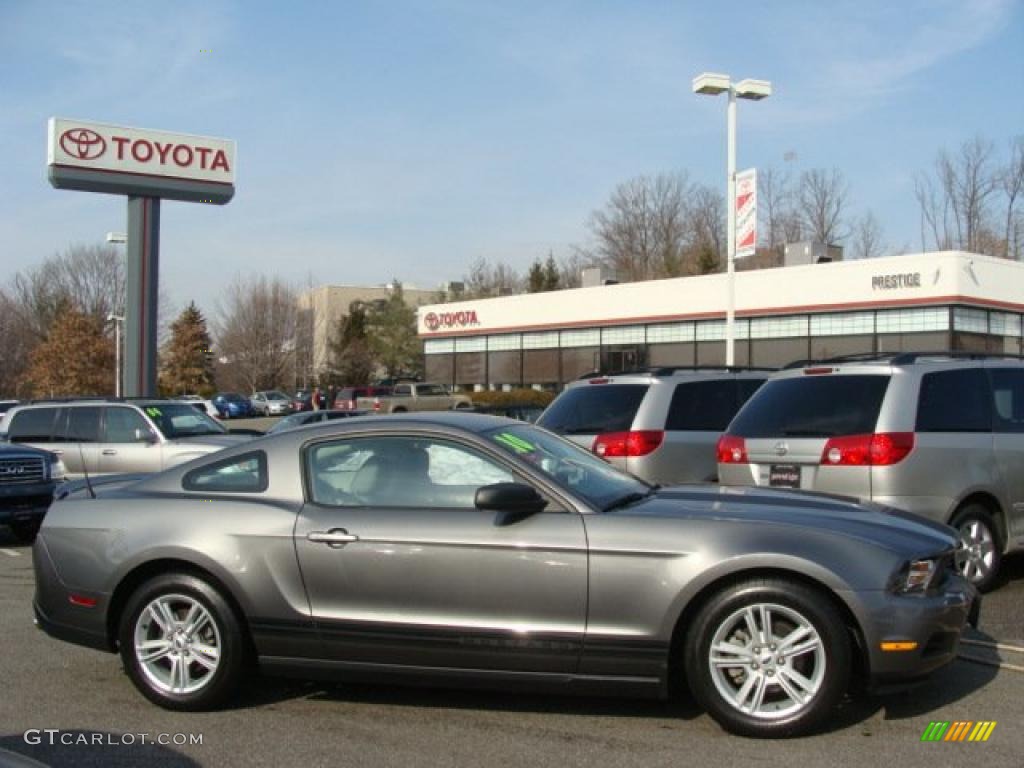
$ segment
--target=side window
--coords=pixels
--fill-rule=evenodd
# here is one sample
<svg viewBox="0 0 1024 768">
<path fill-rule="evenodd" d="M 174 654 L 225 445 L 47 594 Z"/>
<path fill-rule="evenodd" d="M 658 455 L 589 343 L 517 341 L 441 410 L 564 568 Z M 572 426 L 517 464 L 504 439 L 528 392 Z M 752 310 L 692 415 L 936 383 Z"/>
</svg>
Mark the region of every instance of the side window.
<svg viewBox="0 0 1024 768">
<path fill-rule="evenodd" d="M 33 408 L 15 413 L 9 426 L 8 435 L 10 441 L 15 442 L 38 443 L 47 443 L 51 441 L 57 408 Z"/>
<path fill-rule="evenodd" d="M 144 435 L 151 433 L 152 429 L 142 416 L 133 409 L 125 407 L 108 407 L 106 410 L 105 443 L 132 443 L 137 442 L 136 431 L 141 430 Z"/>
<path fill-rule="evenodd" d="M 226 459 L 191 470 L 183 477 L 183 488 L 188 491 L 239 493 L 257 493 L 265 491 L 268 485 L 267 458 L 262 450 Z"/>
<path fill-rule="evenodd" d="M 766 379 L 737 379 L 738 395 L 737 412 L 753 395 L 765 383 Z"/>
<path fill-rule="evenodd" d="M 726 428 L 738 409 L 736 383 L 732 380 L 686 382 L 677 385 L 672 397 L 666 422 L 666 430 L 693 431 L 722 431 Z"/>
<path fill-rule="evenodd" d="M 411 387 L 407 385 L 400 385 L 394 387 L 393 394 L 396 396 L 411 396 Z"/>
<path fill-rule="evenodd" d="M 71 442 L 94 443 L 100 441 L 100 427 L 101 407 L 84 406 L 66 408 L 66 419 L 58 419 L 58 426 L 53 437 L 56 442 Z"/>
<path fill-rule="evenodd" d="M 921 432 L 992 432 L 992 398 L 985 372 L 981 369 L 966 369 L 945 371 L 925 374 L 922 378 L 917 412 L 916 431 Z"/>
<path fill-rule="evenodd" d="M 310 475 L 310 488 L 313 502 L 330 506 L 475 509 L 475 493 L 479 487 L 501 482 L 515 482 L 516 478 L 497 463 L 472 449 L 455 443 L 429 438 L 395 437 L 344 439 L 314 446 L 308 451 L 307 470 Z"/>
<path fill-rule="evenodd" d="M 990 370 L 992 385 L 995 414 L 995 427 L 997 431 L 1002 432 L 1019 433 L 1024 432 L 1024 369 L 1006 369 L 999 368 Z"/>
</svg>

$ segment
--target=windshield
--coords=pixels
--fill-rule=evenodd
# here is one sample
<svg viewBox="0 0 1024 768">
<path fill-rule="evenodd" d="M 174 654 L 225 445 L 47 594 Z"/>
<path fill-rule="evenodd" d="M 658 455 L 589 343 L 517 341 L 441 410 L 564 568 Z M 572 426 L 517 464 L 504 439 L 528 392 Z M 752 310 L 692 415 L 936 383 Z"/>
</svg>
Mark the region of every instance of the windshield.
<svg viewBox="0 0 1024 768">
<path fill-rule="evenodd" d="M 267 434 L 276 433 L 300 426 L 306 423 L 310 414 L 306 413 L 300 413 L 287 416 L 281 419 L 275 424 L 267 430 Z"/>
<path fill-rule="evenodd" d="M 276 401 L 288 400 L 289 398 L 284 394 L 278 391 L 272 391 L 264 394 L 267 400 Z"/>
<path fill-rule="evenodd" d="M 629 430 L 648 388 L 647 384 L 602 384 L 570 387 L 558 396 L 538 420 L 537 424 L 560 434 L 595 434 Z"/>
<path fill-rule="evenodd" d="M 238 402 L 242 400 L 241 396 L 235 393 L 227 393 L 221 396 L 225 401 L 232 402 Z"/>
<path fill-rule="evenodd" d="M 501 449 L 539 469 L 568 491 L 583 498 L 600 509 L 608 508 L 625 498 L 649 493 L 651 486 L 619 470 L 587 451 L 566 440 L 528 424 L 503 426 L 487 432 L 483 435 Z"/>
<path fill-rule="evenodd" d="M 145 406 L 143 409 L 152 420 L 163 435 L 168 439 L 176 439 L 186 437 L 205 435 L 219 435 L 226 434 L 227 430 L 204 413 L 191 405 L 183 403 L 160 403 L 159 405 Z"/>
</svg>

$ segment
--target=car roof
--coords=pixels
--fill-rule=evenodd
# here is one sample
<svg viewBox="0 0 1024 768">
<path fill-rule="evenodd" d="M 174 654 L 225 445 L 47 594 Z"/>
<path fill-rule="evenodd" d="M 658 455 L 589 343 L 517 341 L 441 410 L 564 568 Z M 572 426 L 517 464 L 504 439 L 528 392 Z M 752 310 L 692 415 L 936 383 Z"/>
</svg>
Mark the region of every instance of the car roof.
<svg viewBox="0 0 1024 768">
<path fill-rule="evenodd" d="M 329 420 L 317 425 L 310 425 L 309 429 L 329 432 L 342 428 L 348 428 L 352 425 L 359 428 L 371 425 L 380 429 L 439 426 L 459 429 L 469 432 L 479 433 L 509 424 L 511 420 L 498 416 L 469 412 L 449 411 L 413 412 L 386 415 L 372 414 L 342 419 Z"/>
</svg>

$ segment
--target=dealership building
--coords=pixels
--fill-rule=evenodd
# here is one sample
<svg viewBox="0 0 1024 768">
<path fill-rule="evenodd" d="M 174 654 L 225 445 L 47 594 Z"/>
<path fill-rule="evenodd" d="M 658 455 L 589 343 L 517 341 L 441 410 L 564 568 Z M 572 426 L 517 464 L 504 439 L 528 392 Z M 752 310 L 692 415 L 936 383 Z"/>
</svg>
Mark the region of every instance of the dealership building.
<svg viewBox="0 0 1024 768">
<path fill-rule="evenodd" d="M 965 252 L 947 251 L 736 272 L 735 365 L 779 367 L 793 361 L 869 352 L 959 350 L 1020 354 L 1024 305 L 1024 264 Z M 555 389 L 591 371 L 615 372 L 650 366 L 711 366 L 725 364 L 727 275 L 713 274 L 422 306 L 418 311 L 418 332 L 424 343 L 426 379 L 469 389 L 504 389 L 523 386 Z"/>
</svg>

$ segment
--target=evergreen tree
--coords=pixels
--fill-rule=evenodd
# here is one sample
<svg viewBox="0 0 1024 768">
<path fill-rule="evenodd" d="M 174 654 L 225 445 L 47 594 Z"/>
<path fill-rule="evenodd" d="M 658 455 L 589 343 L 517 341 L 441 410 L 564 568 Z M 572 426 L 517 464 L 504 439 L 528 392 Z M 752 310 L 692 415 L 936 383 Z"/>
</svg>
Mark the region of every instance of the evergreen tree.
<svg viewBox="0 0 1024 768">
<path fill-rule="evenodd" d="M 560 270 L 554 258 L 553 253 L 549 252 L 549 255 L 545 263 L 543 270 L 543 291 L 549 291 L 559 290 L 560 285 Z"/>
<path fill-rule="evenodd" d="M 422 370 L 422 347 L 417 335 L 415 310 L 405 302 L 401 285 L 394 280 L 394 289 L 390 297 L 378 306 L 369 314 L 367 332 L 371 351 L 376 362 L 386 373 L 388 377 L 417 375 Z"/>
<path fill-rule="evenodd" d="M 529 293 L 535 293 L 545 291 L 545 279 L 546 277 L 544 269 L 539 259 L 535 259 L 529 269 L 527 276 L 527 289 Z"/>
<path fill-rule="evenodd" d="M 343 385 L 352 386 L 364 386 L 369 384 L 375 365 L 367 335 L 368 319 L 366 306 L 360 301 L 355 301 L 350 304 L 348 314 L 341 317 L 334 335 L 329 343 L 330 366 Z"/>
<path fill-rule="evenodd" d="M 109 395 L 113 393 L 115 373 L 115 354 L 113 340 L 107 336 L 103 320 L 94 315 L 82 313 L 71 306 L 70 302 L 65 301 L 60 303 L 47 338 L 33 349 L 23 383 L 36 397 L 50 397 L 84 395 Z"/>
<path fill-rule="evenodd" d="M 194 302 L 190 302 L 171 326 L 171 335 L 161 352 L 160 388 L 167 395 L 189 394 L 211 395 L 215 388 L 212 343 L 205 318 Z"/>
</svg>

